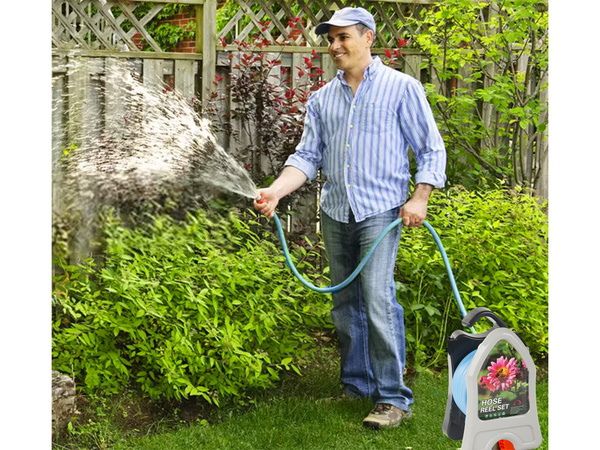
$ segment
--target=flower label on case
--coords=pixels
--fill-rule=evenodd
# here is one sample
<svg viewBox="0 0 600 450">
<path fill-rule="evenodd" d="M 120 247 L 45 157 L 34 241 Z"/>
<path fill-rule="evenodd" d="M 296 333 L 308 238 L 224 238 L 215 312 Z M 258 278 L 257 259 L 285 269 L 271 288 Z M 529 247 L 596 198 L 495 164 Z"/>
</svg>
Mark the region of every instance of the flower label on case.
<svg viewBox="0 0 600 450">
<path fill-rule="evenodd" d="M 529 409 L 529 373 L 525 362 L 512 346 L 507 341 L 501 340 L 494 347 L 486 359 L 479 373 L 478 404 L 479 419 L 486 420 L 525 414 Z"/>
</svg>

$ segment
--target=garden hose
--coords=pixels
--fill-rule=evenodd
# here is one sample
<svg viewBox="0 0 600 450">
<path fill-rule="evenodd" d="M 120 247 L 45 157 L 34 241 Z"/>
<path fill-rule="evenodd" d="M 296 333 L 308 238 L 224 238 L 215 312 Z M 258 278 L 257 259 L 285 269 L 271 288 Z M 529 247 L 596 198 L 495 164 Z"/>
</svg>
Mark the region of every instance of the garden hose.
<svg viewBox="0 0 600 450">
<path fill-rule="evenodd" d="M 390 231 L 402 223 L 402 218 L 398 218 L 387 226 L 378 236 L 368 252 L 348 278 L 336 286 L 318 287 L 308 281 L 299 273 L 292 260 L 288 248 L 281 223 L 277 213 L 274 213 L 274 218 L 279 238 L 281 242 L 286 263 L 291 270 L 301 283 L 313 290 L 322 293 L 336 293 L 348 285 L 356 278 L 373 254 L 381 242 Z M 452 389 L 456 404 L 464 414 L 466 409 L 467 395 L 466 373 L 477 350 L 474 350 L 463 359 L 457 369 L 453 378 L 452 385 Z M 450 281 L 454 297 L 458 305 L 460 311 L 463 319 L 467 314 L 458 290 L 448 257 L 441 241 L 435 229 L 425 219 L 423 223 L 432 236 L 442 256 Z M 260 196 L 256 203 L 261 203 L 264 201 Z M 475 333 L 474 327 L 470 327 L 471 332 Z"/>
<path fill-rule="evenodd" d="M 299 273 L 292 261 L 288 248 L 279 217 L 275 212 L 274 217 L 278 235 L 282 245 L 285 258 L 287 264 L 297 278 L 306 286 L 311 289 L 321 293 L 336 293 L 351 283 L 356 278 L 368 261 L 380 243 L 391 230 L 402 223 L 402 218 L 398 218 L 387 226 L 379 235 L 363 259 L 349 277 L 338 285 L 319 288 L 308 281 Z M 467 314 L 459 293 L 447 255 L 439 237 L 433 227 L 425 220 L 423 223 L 429 231 L 434 239 L 442 256 L 451 284 L 453 293 L 463 318 Z M 474 332 L 474 328 L 470 329 Z"/>
<path fill-rule="evenodd" d="M 467 389 L 466 376 L 470 365 L 477 351 L 478 350 L 473 350 L 462 359 L 456 369 L 452 378 L 452 394 L 455 402 L 459 409 L 466 415 L 467 407 Z"/>
</svg>

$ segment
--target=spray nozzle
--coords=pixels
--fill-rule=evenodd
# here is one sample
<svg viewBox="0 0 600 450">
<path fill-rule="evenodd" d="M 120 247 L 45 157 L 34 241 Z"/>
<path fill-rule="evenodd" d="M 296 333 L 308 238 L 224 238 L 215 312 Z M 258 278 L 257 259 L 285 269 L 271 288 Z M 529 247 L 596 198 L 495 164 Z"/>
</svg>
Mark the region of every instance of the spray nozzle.
<svg viewBox="0 0 600 450">
<path fill-rule="evenodd" d="M 266 200 L 260 193 L 259 195 L 255 200 L 257 204 L 261 204 L 266 202 Z"/>
</svg>

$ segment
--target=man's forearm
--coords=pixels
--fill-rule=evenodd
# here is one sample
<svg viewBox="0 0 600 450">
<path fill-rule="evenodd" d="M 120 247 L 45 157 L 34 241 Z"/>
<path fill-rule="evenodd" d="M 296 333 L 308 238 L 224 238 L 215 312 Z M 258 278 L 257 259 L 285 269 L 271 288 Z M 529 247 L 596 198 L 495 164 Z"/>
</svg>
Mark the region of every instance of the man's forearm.
<svg viewBox="0 0 600 450">
<path fill-rule="evenodd" d="M 417 200 L 428 201 L 433 190 L 435 186 L 425 183 L 419 183 L 416 187 L 411 198 Z"/>
<path fill-rule="evenodd" d="M 279 176 L 270 187 L 269 190 L 280 199 L 301 187 L 307 181 L 307 176 L 300 170 L 292 166 L 286 166 Z"/>
</svg>

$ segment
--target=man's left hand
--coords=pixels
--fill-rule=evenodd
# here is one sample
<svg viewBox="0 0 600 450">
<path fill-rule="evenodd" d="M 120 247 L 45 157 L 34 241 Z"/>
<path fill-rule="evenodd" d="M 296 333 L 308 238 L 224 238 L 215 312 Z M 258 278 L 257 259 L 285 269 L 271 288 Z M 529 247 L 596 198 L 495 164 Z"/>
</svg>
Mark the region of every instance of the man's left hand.
<svg viewBox="0 0 600 450">
<path fill-rule="evenodd" d="M 402 224 L 411 227 L 421 227 L 427 215 L 427 212 L 429 197 L 434 187 L 428 184 L 418 184 L 413 195 L 409 201 L 405 203 L 399 212 L 399 218 L 402 218 Z"/>
</svg>

